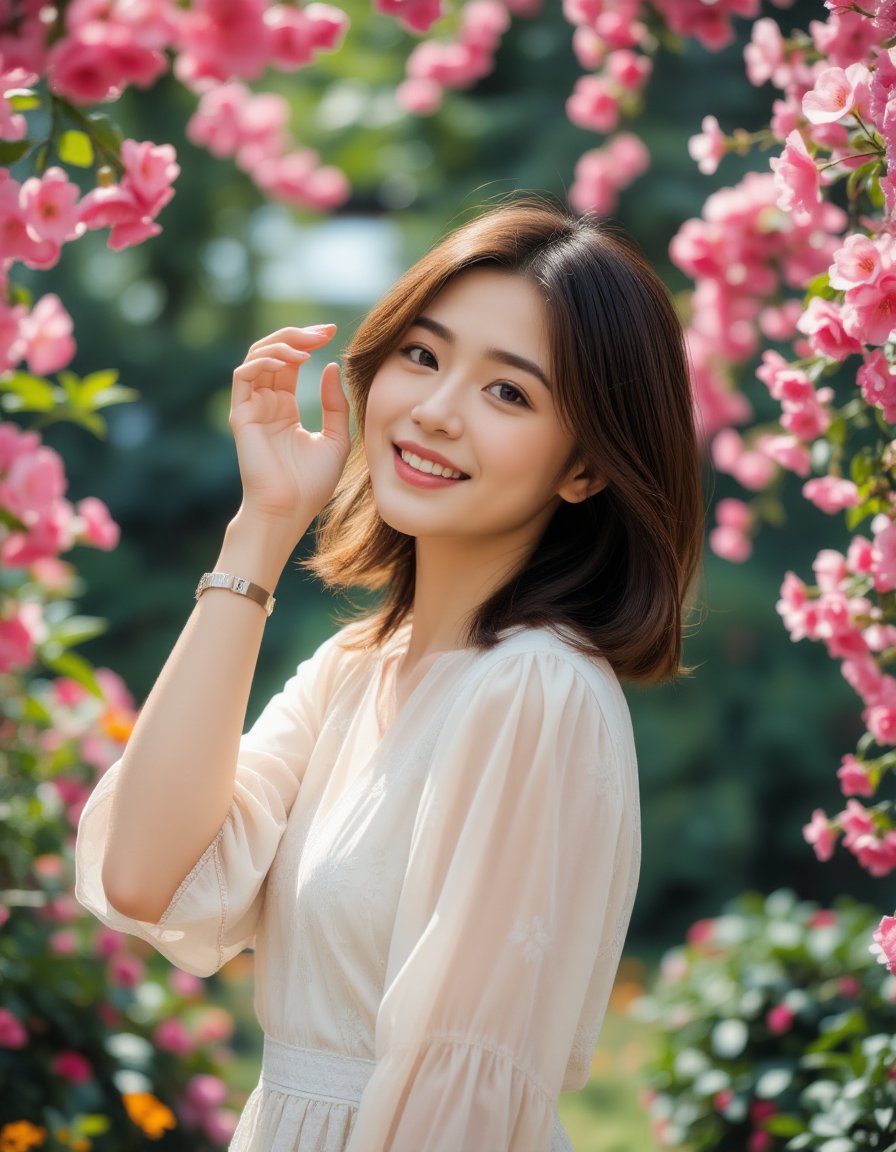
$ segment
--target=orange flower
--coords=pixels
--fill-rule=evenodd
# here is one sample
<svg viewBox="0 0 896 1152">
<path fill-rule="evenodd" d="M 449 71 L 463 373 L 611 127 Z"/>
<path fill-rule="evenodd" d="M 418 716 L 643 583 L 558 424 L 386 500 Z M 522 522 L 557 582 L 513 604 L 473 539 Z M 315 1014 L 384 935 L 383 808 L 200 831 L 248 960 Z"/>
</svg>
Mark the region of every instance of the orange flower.
<svg viewBox="0 0 896 1152">
<path fill-rule="evenodd" d="M 126 743 L 130 736 L 135 724 L 135 715 L 122 709 L 110 708 L 102 716 L 100 722 L 105 735 L 111 739 L 122 744 Z"/>
<path fill-rule="evenodd" d="M 177 1127 L 177 1121 L 172 1111 L 152 1094 L 138 1093 L 124 1093 L 122 1100 L 130 1118 L 150 1139 L 160 1139 L 168 1129 Z"/>
<path fill-rule="evenodd" d="M 44 1143 L 46 1136 L 46 1130 L 33 1124 L 26 1120 L 22 1120 L 6 1124 L 0 1129 L 0 1152 L 30 1152 L 31 1149 L 39 1147 Z"/>
</svg>

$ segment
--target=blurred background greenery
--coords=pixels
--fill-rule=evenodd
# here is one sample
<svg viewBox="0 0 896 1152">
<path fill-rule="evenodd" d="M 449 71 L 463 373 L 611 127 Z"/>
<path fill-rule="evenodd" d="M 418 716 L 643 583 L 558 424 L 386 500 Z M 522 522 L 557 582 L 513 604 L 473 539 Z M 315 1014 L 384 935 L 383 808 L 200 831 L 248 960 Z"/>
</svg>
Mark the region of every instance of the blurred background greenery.
<svg viewBox="0 0 896 1152">
<path fill-rule="evenodd" d="M 417 120 L 398 109 L 393 96 L 411 38 L 360 0 L 351 0 L 352 28 L 343 49 L 304 72 L 271 80 L 294 104 L 294 135 L 346 171 L 356 191 L 345 208 L 328 219 L 263 203 L 247 177 L 185 141 L 184 127 L 195 100 L 169 79 L 147 96 L 131 94 L 114 109 L 127 135 L 175 143 L 182 169 L 158 239 L 123 253 L 109 252 L 96 232 L 66 247 L 58 268 L 32 277 L 42 290 L 57 290 L 74 318 L 80 346 L 73 368 L 82 373 L 117 365 L 123 384 L 139 389 L 142 401 L 108 411 L 109 438 L 101 444 L 79 428 L 53 425 L 43 435 L 67 460 L 70 499 L 99 495 L 123 529 L 121 544 L 112 555 L 83 548 L 76 559 L 89 587 L 81 609 L 109 620 L 108 633 L 84 647 L 86 656 L 121 673 L 142 703 L 192 609 L 196 580 L 214 563 L 225 526 L 240 502 L 239 474 L 227 421 L 231 373 L 252 341 L 280 325 L 337 321 L 337 351 L 380 292 L 454 221 L 495 195 L 526 188 L 563 198 L 579 154 L 601 141 L 567 122 L 562 107 L 580 70 L 570 48 L 570 31 L 555 0 L 535 19 L 517 21 L 499 51 L 497 70 L 471 93 L 450 93 L 437 116 Z M 693 677 L 659 688 L 627 689 L 639 751 L 643 822 L 643 871 L 616 1002 L 620 1004 L 694 921 L 747 887 L 767 892 L 786 883 L 802 897 L 826 902 L 839 891 L 880 904 L 882 892 L 847 853 L 821 867 L 800 833 L 813 808 L 838 804 L 837 765 L 861 733 L 858 700 L 819 645 L 791 643 L 774 609 L 785 570 L 806 576 L 817 549 L 845 545 L 843 525 L 806 504 L 794 479 L 787 496 L 787 525 L 763 532 L 751 561 L 741 568 L 705 555 L 703 621 L 687 641 L 685 659 L 697 667 Z M 625 194 L 618 214 L 676 293 L 688 287 L 667 257 L 668 241 L 715 187 L 733 183 L 765 158 L 728 158 L 714 178 L 702 177 L 687 154 L 687 140 L 710 112 L 728 129 L 761 125 L 774 93 L 751 88 L 743 75 L 742 40 L 717 55 L 692 45 L 659 55 L 643 116 L 634 126 L 650 147 L 653 168 Z M 276 622 L 266 631 L 246 723 L 330 632 L 341 605 L 304 573 L 291 566 L 280 581 Z M 596 1082 L 563 1111 L 579 1152 L 650 1146 L 646 1126 L 594 1135 L 593 1116 L 622 1091 L 638 1111 L 629 1071 L 650 1039 L 612 1015 L 595 1062 Z M 298 395 L 304 416 L 314 425 L 320 359 L 304 368 Z M 768 9 L 787 29 L 824 16 L 821 4 L 802 0 L 786 11 Z M 739 494 L 733 482 L 706 474 L 710 498 Z M 768 405 L 764 387 L 748 380 L 745 387 L 760 414 Z M 233 996 L 249 1012 L 244 983 Z M 245 1082 L 256 1074 L 249 1052 Z M 295 555 L 309 553 L 310 536 Z"/>
</svg>

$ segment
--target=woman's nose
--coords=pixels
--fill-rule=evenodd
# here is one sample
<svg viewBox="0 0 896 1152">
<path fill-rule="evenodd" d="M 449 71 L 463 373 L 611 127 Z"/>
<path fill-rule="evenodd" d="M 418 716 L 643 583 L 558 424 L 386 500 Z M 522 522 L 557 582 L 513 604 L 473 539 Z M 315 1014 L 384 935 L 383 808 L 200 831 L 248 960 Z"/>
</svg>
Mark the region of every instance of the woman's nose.
<svg viewBox="0 0 896 1152">
<path fill-rule="evenodd" d="M 435 389 L 423 400 L 418 403 L 411 411 L 411 419 L 427 432 L 440 432 L 453 438 L 459 436 L 463 429 L 463 422 L 457 390 L 452 388 L 447 381 L 444 385 Z"/>
</svg>

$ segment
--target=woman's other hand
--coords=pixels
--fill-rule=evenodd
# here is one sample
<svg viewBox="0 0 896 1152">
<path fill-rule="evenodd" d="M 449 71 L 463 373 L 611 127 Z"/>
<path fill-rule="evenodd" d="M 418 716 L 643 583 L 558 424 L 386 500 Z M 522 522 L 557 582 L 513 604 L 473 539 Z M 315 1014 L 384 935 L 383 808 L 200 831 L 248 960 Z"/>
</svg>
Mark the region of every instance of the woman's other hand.
<svg viewBox="0 0 896 1152">
<path fill-rule="evenodd" d="M 295 524 L 300 535 L 332 496 L 349 453 L 349 405 L 342 389 L 338 364 L 331 362 L 324 369 L 321 380 L 322 431 L 313 432 L 302 426 L 296 394 L 299 367 L 332 337 L 336 325 L 328 324 L 305 328 L 291 327 L 272 332 L 252 345 L 243 363 L 234 372 L 229 423 L 235 439 L 243 491 L 242 511 L 279 523 Z"/>
</svg>

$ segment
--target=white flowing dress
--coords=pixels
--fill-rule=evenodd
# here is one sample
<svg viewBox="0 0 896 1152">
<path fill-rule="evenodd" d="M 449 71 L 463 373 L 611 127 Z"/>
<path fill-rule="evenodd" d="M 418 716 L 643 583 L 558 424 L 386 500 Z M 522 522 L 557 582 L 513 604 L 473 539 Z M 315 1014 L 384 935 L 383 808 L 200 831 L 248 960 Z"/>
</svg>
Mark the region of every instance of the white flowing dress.
<svg viewBox="0 0 896 1152">
<path fill-rule="evenodd" d="M 108 926 L 142 937 L 185 971 L 207 976 L 248 946 L 255 949 L 255 1008 L 265 1036 L 262 1074 L 241 1115 L 231 1152 L 558 1152 L 572 1149 L 556 1111 L 558 1094 L 585 1086 L 628 927 L 637 885 L 641 850 L 637 766 L 627 702 L 608 662 L 586 658 L 550 629 L 511 629 L 490 652 L 465 649 L 439 654 L 397 712 L 391 673 L 410 633 L 407 624 L 374 653 L 341 648 L 339 632 L 302 663 L 241 739 L 233 805 L 221 829 L 180 886 L 157 924 L 128 919 L 109 906 L 100 877 L 117 763 L 100 780 L 83 811 L 77 838 L 77 897 Z"/>
</svg>

